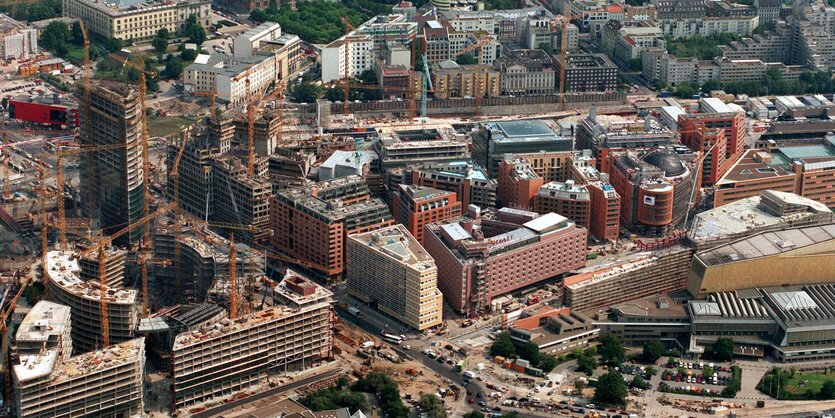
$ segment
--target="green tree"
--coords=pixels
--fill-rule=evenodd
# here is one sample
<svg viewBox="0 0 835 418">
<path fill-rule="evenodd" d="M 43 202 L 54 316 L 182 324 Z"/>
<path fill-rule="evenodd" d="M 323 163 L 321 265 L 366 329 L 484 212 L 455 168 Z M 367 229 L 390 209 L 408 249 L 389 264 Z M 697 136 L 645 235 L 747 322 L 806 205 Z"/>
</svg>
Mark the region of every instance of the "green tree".
<svg viewBox="0 0 835 418">
<path fill-rule="evenodd" d="M 68 49 L 66 43 L 70 36 L 68 27 L 65 22 L 57 21 L 53 21 L 48 24 L 41 34 L 40 44 L 45 49 L 53 51 L 60 56 L 66 56 Z"/>
<path fill-rule="evenodd" d="M 626 383 L 621 374 L 615 371 L 610 371 L 599 378 L 595 391 L 594 400 L 607 404 L 624 405 L 628 393 Z"/>
<path fill-rule="evenodd" d="M 599 339 L 600 346 L 599 344 L 598 352 L 604 362 L 611 364 L 618 364 L 623 362 L 625 358 L 625 350 L 622 343 L 619 338 L 611 334 L 607 334 Z"/>
<path fill-rule="evenodd" d="M 479 411 L 474 410 L 469 412 L 468 412 L 463 415 L 463 418 L 485 418 L 484 414 L 483 413 Z"/>
<path fill-rule="evenodd" d="M 268 20 L 268 16 L 264 11 L 259 9 L 254 9 L 250 14 L 250 19 L 256 23 L 262 23 Z"/>
<path fill-rule="evenodd" d="M 632 387 L 640 389 L 645 389 L 649 386 L 648 385 L 643 378 L 639 375 L 635 375 L 629 384 L 630 387 Z"/>
<path fill-rule="evenodd" d="M 553 47 L 550 43 L 541 43 L 538 45 L 538 49 L 545 51 L 545 52 L 550 55 L 554 55 L 557 53 L 556 52 Z"/>
<path fill-rule="evenodd" d="M 83 45 L 83 31 L 82 33 L 80 22 L 74 21 L 71 27 L 71 40 L 73 44 L 78 45 Z"/>
<path fill-rule="evenodd" d="M 520 418 L 520 415 L 515 411 L 511 411 L 502 415 L 502 418 Z"/>
<path fill-rule="evenodd" d="M 556 367 L 559 362 L 557 358 L 551 355 L 544 354 L 540 353 L 540 360 L 538 366 L 542 370 L 547 373 L 551 371 Z"/>
<path fill-rule="evenodd" d="M 362 84 L 377 85 L 378 81 L 377 75 L 374 69 L 366 69 L 360 74 L 359 79 Z"/>
<path fill-rule="evenodd" d="M 495 340 L 490 348 L 490 355 L 493 356 L 511 357 L 515 355 L 516 351 L 509 333 L 505 331 L 498 334 Z"/>
<path fill-rule="evenodd" d="M 119 39 L 110 37 L 112 38 L 105 38 L 102 42 L 103 47 L 108 51 L 113 52 L 120 51 L 123 47 L 123 42 Z"/>
<path fill-rule="evenodd" d="M 161 74 L 164 77 L 170 79 L 178 79 L 182 73 L 184 68 L 183 62 L 179 57 L 175 57 L 167 61 L 164 69 Z"/>
<path fill-rule="evenodd" d="M 195 43 L 199 46 L 206 40 L 206 34 L 205 30 L 197 21 L 197 16 L 193 14 L 188 17 L 186 23 L 185 34 L 189 39 L 189 41 Z"/>
<path fill-rule="evenodd" d="M 577 370 L 591 376 L 595 370 L 599 365 L 598 361 L 594 357 L 584 354 L 577 358 Z"/>
<path fill-rule="evenodd" d="M 190 62 L 195 60 L 198 54 L 196 50 L 194 50 L 184 49 L 180 54 L 180 59 L 184 61 L 185 62 Z"/>
<path fill-rule="evenodd" d="M 835 399 L 835 379 L 827 379 L 824 383 L 820 391 L 819 396 L 821 399 L 828 400 Z"/>
<path fill-rule="evenodd" d="M 7 109 L 8 107 L 8 98 L 4 96 L 0 102 L 0 106 L 1 105 L 3 109 Z"/>
<path fill-rule="evenodd" d="M 444 407 L 441 402 L 439 398 L 433 394 L 422 394 L 419 401 L 419 405 L 422 412 L 426 414 L 430 418 L 446 418 L 447 414 Z"/>
<path fill-rule="evenodd" d="M 293 87 L 290 91 L 289 97 L 291 101 L 298 103 L 311 103 L 316 101 L 318 97 L 319 93 L 317 86 L 309 83 L 303 83 Z"/>
<path fill-rule="evenodd" d="M 132 67 L 127 67 L 125 71 L 126 76 L 127 80 L 133 83 L 135 83 L 138 81 L 140 77 L 140 73 L 136 68 Z"/>
<path fill-rule="evenodd" d="M 691 83 L 682 83 L 677 86 L 675 93 L 677 97 L 690 99 L 690 98 L 697 93 L 698 89 L 696 86 Z"/>
<path fill-rule="evenodd" d="M 715 80 L 710 80 L 705 82 L 702 86 L 702 91 L 707 92 L 709 92 L 721 89 L 721 85 L 719 81 Z"/>
<path fill-rule="evenodd" d="M 475 58 L 471 55 L 467 54 L 463 54 L 458 56 L 455 60 L 457 64 L 462 65 L 472 65 L 477 64 L 477 62 Z"/>
<path fill-rule="evenodd" d="M 641 356 L 641 360 L 649 364 L 654 364 L 662 357 L 666 350 L 664 346 L 658 341 L 651 341 L 644 344 Z"/>
<path fill-rule="evenodd" d="M 705 366 L 702 370 L 702 375 L 705 377 L 711 377 L 713 374 L 713 370 L 711 367 L 707 366 Z"/>
<path fill-rule="evenodd" d="M 540 356 L 538 345 L 532 342 L 528 342 L 521 345 L 516 348 L 516 354 L 520 357 L 531 362 L 531 363 L 535 365 L 539 363 L 539 354 Z"/>
<path fill-rule="evenodd" d="M 166 40 L 170 37 L 170 33 L 168 29 L 166 28 L 163 28 L 159 29 L 156 35 L 157 38 L 166 39 Z"/>
<path fill-rule="evenodd" d="M 160 54 L 164 53 L 166 50 L 168 45 L 168 41 L 166 39 L 158 37 L 155 37 L 152 41 L 152 45 L 155 51 Z"/>
<path fill-rule="evenodd" d="M 733 351 L 734 343 L 733 339 L 725 337 L 719 337 L 711 348 L 711 353 L 713 357 L 717 360 L 724 361 L 728 361 L 733 359 Z"/>
<path fill-rule="evenodd" d="M 647 366 L 649 367 L 646 367 L 645 371 L 648 377 L 649 376 L 654 376 L 656 373 L 657 375 L 657 371 L 654 367 L 650 366 Z"/>
</svg>

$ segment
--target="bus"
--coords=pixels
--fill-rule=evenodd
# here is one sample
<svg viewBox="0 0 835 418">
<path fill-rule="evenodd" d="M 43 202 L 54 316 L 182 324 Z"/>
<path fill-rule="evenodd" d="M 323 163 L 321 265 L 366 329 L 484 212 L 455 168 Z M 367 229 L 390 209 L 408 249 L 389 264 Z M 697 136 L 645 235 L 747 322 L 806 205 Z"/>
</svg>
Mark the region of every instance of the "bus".
<svg viewBox="0 0 835 418">
<path fill-rule="evenodd" d="M 346 309 L 348 313 L 355 317 L 359 317 L 361 312 L 358 308 L 354 307 L 349 307 Z"/>
<path fill-rule="evenodd" d="M 396 345 L 400 345 L 404 339 L 400 336 L 399 336 L 388 333 L 384 330 L 381 333 L 381 334 L 384 340 L 388 342 Z"/>
</svg>

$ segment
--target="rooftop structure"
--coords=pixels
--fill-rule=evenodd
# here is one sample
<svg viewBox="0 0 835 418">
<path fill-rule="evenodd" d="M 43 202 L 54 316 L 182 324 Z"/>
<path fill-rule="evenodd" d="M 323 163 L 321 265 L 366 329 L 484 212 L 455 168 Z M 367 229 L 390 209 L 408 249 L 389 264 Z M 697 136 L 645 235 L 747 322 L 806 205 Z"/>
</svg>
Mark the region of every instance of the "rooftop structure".
<svg viewBox="0 0 835 418">
<path fill-rule="evenodd" d="M 37 355 L 48 350 L 57 350 L 57 360 L 68 360 L 72 353 L 72 347 L 70 313 L 70 307 L 43 300 L 34 305 L 21 322 L 15 336 L 16 351 L 18 355 Z"/>
<path fill-rule="evenodd" d="M 696 253 L 687 282 L 687 289 L 694 297 L 702 297 L 709 293 L 735 290 L 753 286 L 796 285 L 833 282 L 835 276 L 835 224 L 826 224 L 758 233 L 703 251 Z"/>
<path fill-rule="evenodd" d="M 546 120 L 526 120 L 520 121 L 487 122 L 481 124 L 480 139 L 474 138 L 474 158 L 478 152 L 488 168 L 488 172 L 493 176 L 496 175 L 499 161 L 504 158 L 504 154 L 533 153 L 543 151 L 567 151 L 572 149 L 573 143 L 571 138 L 558 135 L 559 128 L 555 122 Z"/>
<path fill-rule="evenodd" d="M 457 199 L 465 208 L 471 204 L 484 208 L 495 206 L 496 198 L 497 182 L 487 176 L 486 171 L 469 159 L 441 163 L 417 163 L 405 167 L 386 170 L 386 176 L 389 182 L 388 189 L 393 191 L 400 184 L 415 184 L 456 193 Z"/>
<path fill-rule="evenodd" d="M 155 0 L 120 0 L 112 2 L 105 2 L 94 0 L 66 0 L 63 5 L 63 14 L 68 17 L 83 19 L 88 30 L 105 38 L 116 38 L 124 41 L 131 40 L 147 40 L 155 37 L 159 30 L 165 28 L 171 33 L 183 33 L 185 29 L 185 23 L 190 16 L 195 15 L 197 22 L 207 31 L 211 25 L 211 19 L 209 15 L 212 3 L 208 0 L 188 0 L 176 2 L 167 2 Z M 141 21 L 147 23 L 137 24 Z"/>
<path fill-rule="evenodd" d="M 596 167 L 599 171 L 608 172 L 608 155 L 611 150 L 636 149 L 634 148 L 669 146 L 672 142 L 675 134 L 657 120 L 648 115 L 644 118 L 634 119 L 613 115 L 597 115 L 597 109 L 593 107 L 586 118 L 576 126 L 576 149 L 589 149 L 596 161 Z"/>
<path fill-rule="evenodd" d="M 617 87 L 617 83 L 618 67 L 607 57 L 603 54 L 574 54 L 567 56 L 567 65 L 565 66 L 566 88 L 567 92 L 605 92 L 614 91 Z M 556 62 L 556 71 L 561 72 L 562 62 L 558 60 Z"/>
<path fill-rule="evenodd" d="M 324 181 L 340 177 L 344 177 L 350 175 L 357 175 L 365 178 L 376 164 L 378 158 L 377 154 L 369 151 L 347 151 L 337 150 L 321 164 L 318 171 L 319 181 Z"/>
<path fill-rule="evenodd" d="M 18 363 L 13 366 L 13 375 L 15 387 L 15 417 L 56 417 L 56 411 L 64 411 L 65 417 L 88 414 L 101 415 L 139 416 L 143 410 L 143 382 L 145 359 L 145 338 L 137 338 L 95 351 L 66 359 L 60 358 L 57 349 L 49 350 L 36 354 L 19 355 Z"/>
<path fill-rule="evenodd" d="M 436 163 L 448 162 L 467 158 L 469 154 L 467 142 L 455 140 L 450 137 L 451 126 L 450 128 L 408 129 L 390 129 L 382 128 L 377 131 L 382 140 L 375 144 L 375 148 L 380 158 L 382 168 L 386 170 L 395 167 L 417 163 L 438 162 Z"/>
<path fill-rule="evenodd" d="M 536 344 L 541 352 L 547 353 L 552 355 L 570 352 L 577 348 L 581 348 L 597 337 L 599 330 L 593 326 L 591 318 L 577 312 L 564 313 L 566 314 L 553 315 L 545 317 L 542 326 L 532 329 L 514 327 L 510 328 L 510 338 L 522 344 L 529 343 Z"/>
<path fill-rule="evenodd" d="M 442 321 L 443 306 L 441 293 L 437 287 L 437 269 L 433 259 L 403 225 L 395 225 L 376 231 L 350 235 L 348 245 L 347 279 L 349 292 L 356 297 L 368 303 L 375 303 L 378 309 L 420 331 L 439 325 Z"/>
<path fill-rule="evenodd" d="M 739 200 L 695 215 L 688 233 L 688 240 L 700 249 L 723 244 L 746 235 L 767 231 L 809 225 L 835 223 L 835 216 L 827 206 L 813 200 L 790 193 L 770 190 L 766 190 L 759 195 Z"/>
<path fill-rule="evenodd" d="M 77 260 L 71 258 L 70 254 L 51 250 L 47 255 L 48 292 L 53 300 L 63 305 L 69 306 L 71 310 L 73 347 L 78 354 L 94 350 L 101 345 L 101 318 L 100 299 L 102 294 L 99 283 L 82 281 L 80 277 L 80 269 Z M 122 289 L 105 286 L 104 291 L 107 296 L 108 302 L 110 341 L 116 343 L 132 339 L 138 322 L 137 299 L 137 291 L 132 289 Z"/>
</svg>

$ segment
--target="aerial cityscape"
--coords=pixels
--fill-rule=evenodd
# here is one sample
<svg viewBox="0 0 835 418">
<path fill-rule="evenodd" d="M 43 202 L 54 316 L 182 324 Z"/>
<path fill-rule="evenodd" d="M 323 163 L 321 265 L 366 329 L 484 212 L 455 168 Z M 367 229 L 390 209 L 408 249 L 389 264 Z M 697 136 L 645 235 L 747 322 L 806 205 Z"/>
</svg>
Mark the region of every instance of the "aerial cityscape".
<svg viewBox="0 0 835 418">
<path fill-rule="evenodd" d="M 0 417 L 224 418 L 367 418 L 730 417 L 833 418 L 835 406 L 835 0 L 0 0 L 0 382 Z"/>
</svg>

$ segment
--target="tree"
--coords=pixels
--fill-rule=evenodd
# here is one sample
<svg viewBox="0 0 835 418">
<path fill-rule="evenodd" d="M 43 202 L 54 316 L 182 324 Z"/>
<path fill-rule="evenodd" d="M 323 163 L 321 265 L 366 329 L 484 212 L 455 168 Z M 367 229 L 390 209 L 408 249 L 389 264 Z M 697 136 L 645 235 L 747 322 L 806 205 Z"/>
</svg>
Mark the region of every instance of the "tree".
<svg viewBox="0 0 835 418">
<path fill-rule="evenodd" d="M 515 411 L 511 411 L 507 413 L 502 415 L 502 418 L 518 418 L 520 417 L 518 413 Z"/>
<path fill-rule="evenodd" d="M 640 389 L 646 389 L 648 384 L 645 381 L 640 375 L 635 375 L 629 384 L 630 387 L 632 387 Z"/>
<path fill-rule="evenodd" d="M 76 45 L 83 45 L 83 31 L 82 33 L 80 22 L 76 21 L 72 23 L 71 31 L 71 35 L 72 43 Z"/>
<path fill-rule="evenodd" d="M 485 418 L 484 414 L 482 412 L 473 410 L 463 415 L 463 418 Z"/>
<path fill-rule="evenodd" d="M 180 57 L 180 59 L 184 61 L 194 61 L 196 58 L 198 54 L 196 50 L 193 50 L 185 49 L 181 52 Z"/>
<path fill-rule="evenodd" d="M 378 81 L 377 75 L 374 69 L 366 69 L 360 74 L 359 79 L 362 84 L 377 85 Z"/>
<path fill-rule="evenodd" d="M 538 45 L 538 49 L 542 50 L 548 54 L 550 55 L 554 55 L 557 53 L 556 52 L 553 47 L 550 43 L 541 43 Z"/>
<path fill-rule="evenodd" d="M 259 9 L 254 9 L 250 14 L 250 19 L 252 20 L 256 23 L 262 23 L 268 20 L 268 16 L 264 11 Z"/>
<path fill-rule="evenodd" d="M 719 337 L 711 348 L 711 352 L 713 356 L 716 360 L 724 361 L 728 361 L 733 359 L 733 351 L 734 343 L 733 339 L 725 337 Z"/>
<path fill-rule="evenodd" d="M 168 41 L 166 39 L 158 37 L 155 37 L 152 41 L 152 45 L 155 51 L 160 54 L 164 53 L 166 50 L 168 45 Z"/>
<path fill-rule="evenodd" d="M 123 48 L 123 44 L 121 40 L 116 38 L 111 37 L 104 39 L 102 43 L 104 47 L 107 51 L 114 52 L 121 50 Z"/>
<path fill-rule="evenodd" d="M 417 54 L 415 60 L 414 70 L 417 71 L 422 72 L 424 68 L 423 67 L 424 63 L 422 54 Z"/>
<path fill-rule="evenodd" d="M 498 334 L 495 340 L 490 348 L 490 355 L 493 356 L 511 357 L 515 355 L 516 351 L 509 333 L 505 331 Z"/>
<path fill-rule="evenodd" d="M 547 373 L 553 370 L 559 362 L 557 358 L 551 355 L 544 354 L 540 354 L 540 360 L 538 366 L 540 369 Z"/>
<path fill-rule="evenodd" d="M 642 353 L 640 358 L 645 362 L 649 364 L 655 364 L 657 360 L 661 358 L 666 350 L 664 346 L 658 341 L 651 341 L 644 344 Z"/>
<path fill-rule="evenodd" d="M 646 366 L 645 372 L 647 376 L 654 376 L 657 372 L 657 371 L 654 367 L 650 366 L 648 366 L 647 368 Z"/>
<path fill-rule="evenodd" d="M 592 375 L 594 371 L 599 365 L 598 361 L 595 358 L 585 354 L 582 354 L 577 360 L 577 370 L 582 372 L 590 376 Z"/>
<path fill-rule="evenodd" d="M 4 96 L 0 102 L 0 106 L 1 105 L 3 109 L 7 109 L 8 107 L 8 98 Z"/>
<path fill-rule="evenodd" d="M 709 92 L 722 89 L 721 88 L 721 84 L 719 81 L 715 80 L 710 80 L 705 82 L 702 86 L 702 91 L 707 92 Z"/>
<path fill-rule="evenodd" d="M 472 65 L 477 64 L 477 62 L 475 58 L 471 55 L 467 54 L 461 54 L 455 60 L 457 64 L 462 65 Z"/>
<path fill-rule="evenodd" d="M 168 39 L 170 36 L 169 30 L 166 28 L 162 28 L 160 29 L 159 29 L 156 35 L 157 38 L 166 39 Z"/>
<path fill-rule="evenodd" d="M 608 404 L 620 405 L 624 405 L 628 393 L 626 383 L 621 374 L 615 371 L 610 371 L 599 378 L 596 388 L 594 398 L 597 401 Z"/>
<path fill-rule="evenodd" d="M 713 374 L 713 369 L 709 366 L 705 366 L 702 370 L 702 374 L 703 376 L 708 378 L 712 376 Z"/>
<path fill-rule="evenodd" d="M 186 22 L 185 35 L 189 38 L 190 42 L 196 43 L 199 47 L 206 39 L 206 34 L 205 30 L 197 21 L 197 16 L 193 14 L 188 17 Z"/>
<path fill-rule="evenodd" d="M 140 73 L 136 68 L 132 67 L 127 67 L 126 72 L 126 77 L 129 81 L 134 83 L 138 81 L 140 77 Z"/>
<path fill-rule="evenodd" d="M 428 418 L 446 418 L 447 414 L 444 407 L 441 403 L 439 398 L 433 394 L 422 394 L 419 401 L 419 405 L 423 413 L 427 414 Z"/>
<path fill-rule="evenodd" d="M 835 399 L 835 379 L 827 379 L 824 383 L 820 391 L 819 396 L 822 399 L 826 400 Z"/>
<path fill-rule="evenodd" d="M 64 56 L 67 54 L 68 50 L 66 43 L 67 39 L 69 39 L 69 30 L 66 24 L 60 21 L 54 21 L 49 23 L 43 31 L 41 35 L 40 43 L 42 47 L 55 52 L 58 56 Z"/>
<path fill-rule="evenodd" d="M 319 93 L 318 89 L 315 85 L 308 83 L 303 83 L 293 87 L 290 91 L 289 97 L 293 102 L 300 103 L 311 103 L 316 101 Z"/>
<path fill-rule="evenodd" d="M 516 354 L 520 357 L 531 362 L 531 363 L 535 365 L 539 363 L 539 349 L 537 344 L 530 342 L 528 342 L 516 348 Z"/>
<path fill-rule="evenodd" d="M 179 58 L 175 57 L 167 61 L 164 69 L 161 74 L 164 78 L 173 79 L 178 79 L 183 71 L 184 67 L 183 61 Z"/>
<path fill-rule="evenodd" d="M 603 361 L 612 364 L 617 364 L 622 363 L 625 358 L 625 350 L 619 338 L 610 334 L 608 334 L 599 339 L 600 344 L 598 351 Z"/>
</svg>

